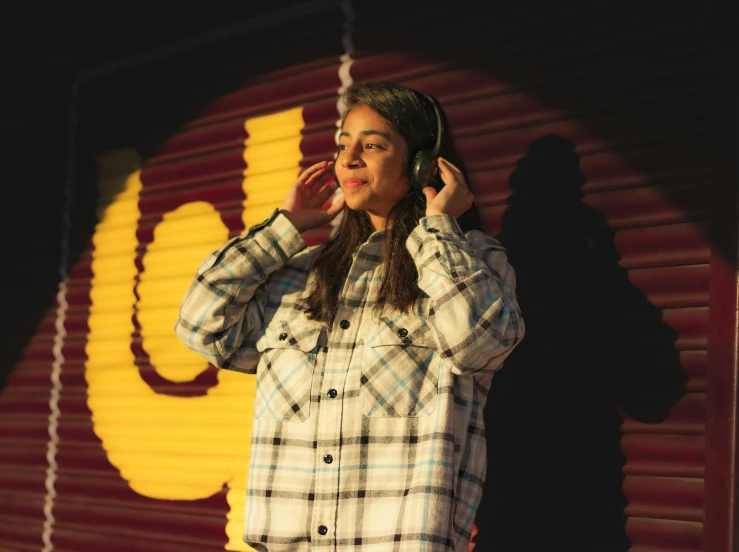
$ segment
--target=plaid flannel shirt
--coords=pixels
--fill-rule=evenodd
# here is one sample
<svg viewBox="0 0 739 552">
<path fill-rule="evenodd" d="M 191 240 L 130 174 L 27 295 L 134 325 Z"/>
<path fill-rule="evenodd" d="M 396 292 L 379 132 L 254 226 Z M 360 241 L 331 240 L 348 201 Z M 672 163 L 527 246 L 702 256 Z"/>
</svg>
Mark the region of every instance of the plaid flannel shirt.
<svg viewBox="0 0 739 552">
<path fill-rule="evenodd" d="M 405 244 L 417 267 L 422 298 L 407 315 L 386 307 L 378 316 L 373 309 L 382 278 L 382 231 L 375 232 L 355 253 L 332 330 L 306 317 L 298 305 L 314 286 L 308 267 L 317 247 L 307 248 L 296 228 L 276 210 L 269 219 L 228 242 L 204 261 L 182 305 L 175 330 L 184 343 L 216 366 L 257 375 L 244 540 L 258 551 L 467 551 L 486 468 L 483 409 L 493 374 L 524 334 L 524 326 L 515 296 L 515 276 L 500 243 L 476 230 L 464 235 L 451 215 L 423 217 Z"/>
</svg>

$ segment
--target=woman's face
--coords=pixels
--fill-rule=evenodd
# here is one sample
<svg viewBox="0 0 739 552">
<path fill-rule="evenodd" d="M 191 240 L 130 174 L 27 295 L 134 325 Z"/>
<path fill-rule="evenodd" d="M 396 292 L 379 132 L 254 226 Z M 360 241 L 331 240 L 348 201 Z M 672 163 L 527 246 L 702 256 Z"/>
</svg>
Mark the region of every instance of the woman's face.
<svg viewBox="0 0 739 552">
<path fill-rule="evenodd" d="M 362 210 L 368 213 L 373 226 L 376 230 L 384 228 L 389 211 L 407 192 L 410 185 L 406 173 L 406 155 L 407 147 L 405 141 L 386 121 L 368 106 L 359 106 L 352 109 L 345 118 L 339 138 L 338 153 L 334 170 L 342 188 L 348 207 L 354 210 Z"/>
</svg>

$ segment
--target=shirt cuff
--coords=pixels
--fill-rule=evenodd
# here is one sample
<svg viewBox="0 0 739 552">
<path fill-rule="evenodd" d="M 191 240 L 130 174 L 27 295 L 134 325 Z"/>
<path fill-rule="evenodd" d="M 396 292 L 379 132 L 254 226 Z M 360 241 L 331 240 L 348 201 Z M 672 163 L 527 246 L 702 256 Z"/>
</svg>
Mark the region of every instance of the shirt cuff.
<svg viewBox="0 0 739 552">
<path fill-rule="evenodd" d="M 252 240 L 268 255 L 278 260 L 285 261 L 295 255 L 307 246 L 298 231 L 290 221 L 276 209 L 273 213 L 262 222 L 249 227 L 245 234 L 233 238 L 214 252 L 203 264 L 201 272 L 212 268 L 221 262 L 243 243 Z"/>
<path fill-rule="evenodd" d="M 450 215 L 433 215 L 422 217 L 417 225 L 410 234 L 406 242 L 406 246 L 409 252 L 414 259 L 419 258 L 423 249 L 426 249 L 430 244 L 438 244 L 439 239 L 446 238 L 444 241 L 452 240 L 461 243 L 467 242 L 465 236 L 455 218 Z M 439 247 L 437 245 L 431 247 Z"/>
<path fill-rule="evenodd" d="M 247 235 L 254 236 L 260 245 L 269 248 L 269 245 L 278 245 L 288 259 L 290 258 L 305 248 L 306 244 L 295 226 L 281 213 L 279 209 L 276 209 L 265 221 L 250 228 Z"/>
<path fill-rule="evenodd" d="M 464 234 L 457 221 L 453 216 L 445 214 L 426 216 L 420 219 L 419 226 L 428 233 L 457 234 L 463 238 L 464 238 Z"/>
</svg>

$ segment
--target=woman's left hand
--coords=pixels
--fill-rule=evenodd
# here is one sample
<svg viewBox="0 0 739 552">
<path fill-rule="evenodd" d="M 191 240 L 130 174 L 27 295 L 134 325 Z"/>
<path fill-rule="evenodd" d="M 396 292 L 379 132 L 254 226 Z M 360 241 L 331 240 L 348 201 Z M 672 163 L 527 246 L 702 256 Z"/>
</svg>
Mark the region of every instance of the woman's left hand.
<svg viewBox="0 0 739 552">
<path fill-rule="evenodd" d="M 445 185 L 438 193 L 433 187 L 428 186 L 423 188 L 423 192 L 426 197 L 426 216 L 441 214 L 446 214 L 457 218 L 469 209 L 473 205 L 474 197 L 466 183 L 462 172 L 455 166 L 444 158 L 438 157 L 438 165 L 442 180 Z"/>
</svg>

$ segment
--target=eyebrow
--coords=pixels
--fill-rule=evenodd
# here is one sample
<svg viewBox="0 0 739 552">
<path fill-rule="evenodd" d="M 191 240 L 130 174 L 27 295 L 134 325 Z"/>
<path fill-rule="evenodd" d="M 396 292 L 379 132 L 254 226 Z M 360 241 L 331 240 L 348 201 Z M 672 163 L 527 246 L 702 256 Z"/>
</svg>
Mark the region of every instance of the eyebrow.
<svg viewBox="0 0 739 552">
<path fill-rule="evenodd" d="M 394 143 L 392 137 L 388 133 L 378 130 L 364 130 L 359 133 L 361 136 L 365 136 L 378 135 L 384 138 L 390 142 L 390 143 Z M 339 135 L 339 137 L 348 137 L 351 135 L 347 132 L 343 131 Z"/>
</svg>

